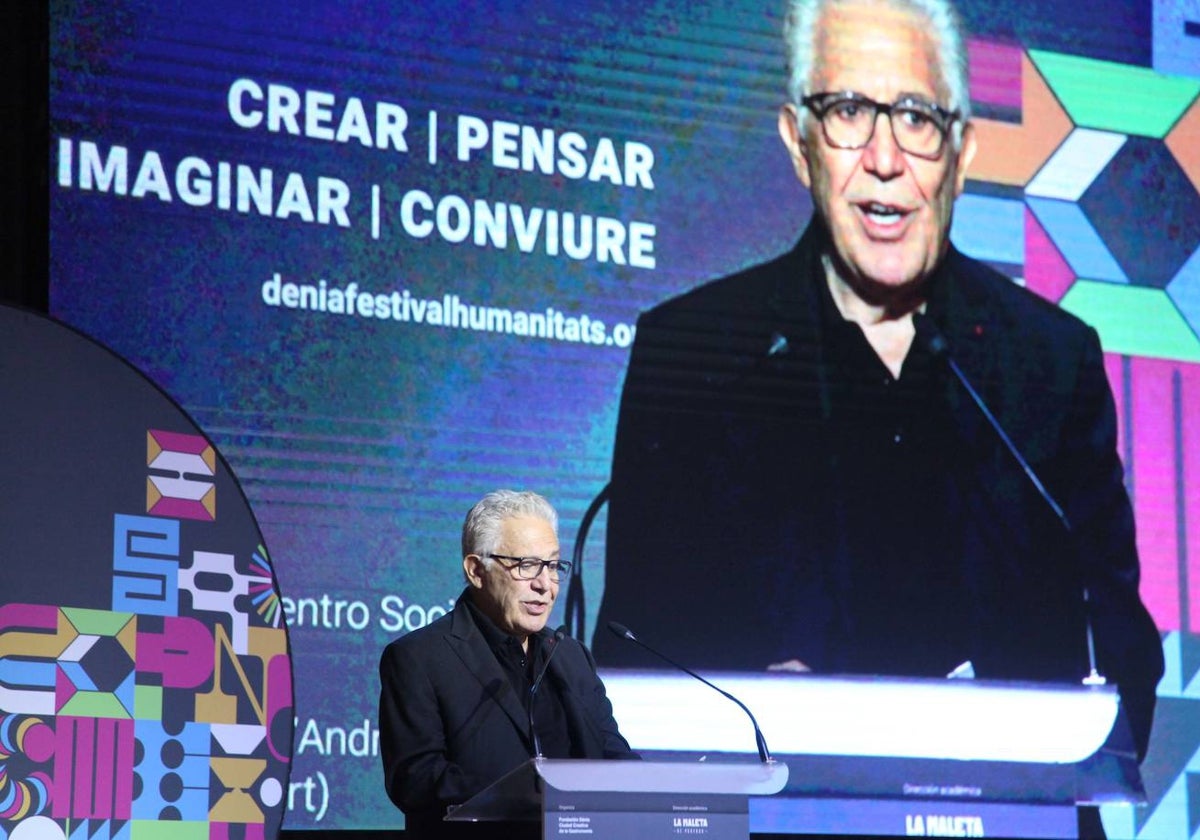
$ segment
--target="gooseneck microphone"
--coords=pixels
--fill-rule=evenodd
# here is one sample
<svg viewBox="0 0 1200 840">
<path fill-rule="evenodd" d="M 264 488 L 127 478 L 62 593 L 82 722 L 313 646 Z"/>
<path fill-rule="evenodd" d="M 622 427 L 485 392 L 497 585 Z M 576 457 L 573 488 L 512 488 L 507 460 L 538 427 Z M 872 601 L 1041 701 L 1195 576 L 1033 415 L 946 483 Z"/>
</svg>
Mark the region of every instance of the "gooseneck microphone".
<svg viewBox="0 0 1200 840">
<path fill-rule="evenodd" d="M 548 672 L 550 663 L 560 644 L 567 634 L 567 627 L 563 625 L 554 631 L 549 652 L 539 672 L 530 687 L 528 707 L 528 721 L 534 753 L 534 758 L 543 758 L 541 743 L 534 722 L 534 712 L 536 696 L 542 682 Z"/>
<path fill-rule="evenodd" d="M 966 392 L 1042 498 L 1068 533 L 1073 530 L 1063 509 L 1041 481 L 1032 467 L 1016 446 L 980 395 L 967 378 L 949 351 L 948 342 L 930 317 L 918 312 L 912 316 L 917 339 L 923 344 L 933 357 L 942 360 Z"/>
<path fill-rule="evenodd" d="M 641 641 L 626 626 L 614 621 L 609 621 L 607 625 L 609 630 L 617 636 L 631 641 L 675 668 L 698 680 L 733 702 L 746 713 L 753 725 L 758 752 L 761 762 L 765 764 L 775 763 L 775 759 L 771 756 L 762 732 L 754 716 L 747 706 L 731 694 L 715 685 L 700 675 L 672 660 L 660 652 Z"/>
<path fill-rule="evenodd" d="M 1073 528 L 1064 510 L 1040 479 L 1029 462 L 1020 451 L 951 355 L 948 342 L 933 320 L 923 313 L 917 312 L 912 315 L 916 338 L 934 358 L 942 360 L 960 385 L 969 396 L 994 432 L 1024 473 L 1040 497 L 1053 513 L 1074 546 Z M 1097 669 L 1093 631 L 1090 608 L 1090 594 L 1085 582 L 1082 588 L 1089 673 L 1082 682 L 1086 685 L 1104 685 L 1106 680 Z"/>
</svg>

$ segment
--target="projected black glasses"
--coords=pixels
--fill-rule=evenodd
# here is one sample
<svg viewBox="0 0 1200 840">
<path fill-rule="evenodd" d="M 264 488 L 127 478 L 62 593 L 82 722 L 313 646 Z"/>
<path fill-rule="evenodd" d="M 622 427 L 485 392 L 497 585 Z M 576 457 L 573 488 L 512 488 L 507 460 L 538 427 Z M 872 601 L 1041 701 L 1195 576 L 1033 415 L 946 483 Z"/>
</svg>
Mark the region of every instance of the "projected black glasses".
<svg viewBox="0 0 1200 840">
<path fill-rule="evenodd" d="M 820 121 L 826 141 L 833 147 L 843 149 L 861 149 L 869 143 L 874 133 L 878 115 L 882 113 L 888 116 L 893 136 L 900 150 L 915 156 L 933 160 L 941 156 L 950 127 L 961 115 L 935 104 L 913 97 L 904 97 L 891 104 L 880 103 L 856 92 L 823 92 L 805 96 L 801 101 Z"/>
<path fill-rule="evenodd" d="M 555 560 L 544 560 L 533 557 L 516 557 L 494 554 L 488 554 L 490 558 L 501 561 L 505 568 L 514 573 L 518 579 L 529 580 L 537 578 L 545 568 L 548 572 L 551 580 L 557 581 L 568 576 L 571 570 L 571 563 L 567 561 Z"/>
</svg>

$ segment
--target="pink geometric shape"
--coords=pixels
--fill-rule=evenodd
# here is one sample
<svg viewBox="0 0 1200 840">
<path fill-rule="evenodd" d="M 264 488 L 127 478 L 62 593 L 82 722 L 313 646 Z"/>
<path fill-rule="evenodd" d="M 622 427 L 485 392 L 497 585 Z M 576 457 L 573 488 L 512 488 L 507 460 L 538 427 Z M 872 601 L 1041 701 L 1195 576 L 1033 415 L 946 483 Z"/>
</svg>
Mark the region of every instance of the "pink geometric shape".
<svg viewBox="0 0 1200 840">
<path fill-rule="evenodd" d="M 55 759 L 53 770 L 53 792 L 51 797 L 52 807 L 51 815 L 55 818 L 65 818 L 71 816 L 72 783 L 76 773 L 74 743 L 75 718 L 59 717 L 56 722 Z"/>
<path fill-rule="evenodd" d="M 156 516 L 183 518 L 200 521 L 214 521 L 215 518 L 202 501 L 196 501 L 167 497 L 163 497 L 148 509 L 147 513 Z"/>
<path fill-rule="evenodd" d="M 271 686 L 268 699 L 267 720 L 269 724 L 274 722 L 278 714 L 290 714 L 293 700 L 292 695 L 291 662 L 286 655 L 279 655 L 271 658 L 267 665 L 267 685 Z M 290 761 L 289 744 L 276 745 L 271 737 L 272 732 L 279 731 L 275 726 L 267 725 L 267 744 L 272 756 L 285 763 Z"/>
<path fill-rule="evenodd" d="M 42 763 L 48 760 L 54 754 L 54 732 L 46 723 L 35 723 L 25 732 L 21 747 L 28 758 L 35 763 Z"/>
<path fill-rule="evenodd" d="M 1076 276 L 1031 210 L 1027 206 L 1024 211 L 1025 247 L 1025 267 L 1024 274 L 1026 287 L 1051 302 L 1058 303 L 1074 283 Z"/>
<path fill-rule="evenodd" d="M 44 629 L 53 630 L 57 627 L 58 607 L 54 605 L 41 605 L 17 603 L 8 603 L 0 606 L 0 630 L 13 629 L 25 630 L 30 629 Z"/>
<path fill-rule="evenodd" d="M 97 819 L 107 819 L 113 817 L 114 772 L 117 734 L 116 719 L 99 717 L 96 721 L 96 734 L 91 797 L 92 805 L 90 813 L 76 815 Z"/>
<path fill-rule="evenodd" d="M 1187 594 L 1188 614 L 1188 631 L 1192 633 L 1200 632 L 1200 412 L 1194 409 L 1200 405 L 1200 364 L 1179 364 L 1182 416 L 1182 446 L 1178 456 L 1182 473 L 1185 526 L 1184 538 L 1188 553 L 1186 558 L 1187 576 L 1190 590 Z"/>
<path fill-rule="evenodd" d="M 1183 454 L 1175 452 L 1175 426 L 1173 412 L 1173 374 L 1179 367 L 1178 362 L 1140 357 L 1130 357 L 1132 447 L 1132 496 L 1137 532 L 1137 543 L 1142 569 L 1141 595 L 1160 630 L 1179 630 L 1181 621 L 1177 510 L 1176 459 Z"/>
<path fill-rule="evenodd" d="M 72 682 L 64 670 L 60 667 L 55 667 L 55 707 L 56 711 L 60 711 L 77 692 L 77 688 Z"/>
<path fill-rule="evenodd" d="M 193 454 L 199 454 L 204 452 L 211 446 L 203 436 L 152 429 L 147 431 L 164 450 Z"/>
<path fill-rule="evenodd" d="M 969 84 L 971 101 L 1013 109 L 1019 113 L 1022 102 L 1022 62 L 1023 50 L 1019 47 L 970 38 L 967 45 L 970 64 Z"/>
<path fill-rule="evenodd" d="M 70 817 L 86 817 L 92 814 L 92 787 L 91 783 L 95 768 L 96 742 L 96 718 L 70 718 L 75 736 L 73 740 L 74 760 L 77 770 L 72 788 L 71 810 Z"/>
<path fill-rule="evenodd" d="M 131 719 L 121 719 L 117 721 L 119 729 L 117 742 L 114 793 L 114 819 L 127 820 L 131 818 L 133 795 L 134 759 L 135 749 L 135 722 Z"/>
<path fill-rule="evenodd" d="M 163 633 L 138 632 L 136 672 L 161 674 L 163 688 L 196 688 L 203 684 L 213 673 L 214 661 L 214 640 L 211 632 L 205 624 L 193 618 L 181 617 L 165 617 L 163 621 Z"/>
</svg>

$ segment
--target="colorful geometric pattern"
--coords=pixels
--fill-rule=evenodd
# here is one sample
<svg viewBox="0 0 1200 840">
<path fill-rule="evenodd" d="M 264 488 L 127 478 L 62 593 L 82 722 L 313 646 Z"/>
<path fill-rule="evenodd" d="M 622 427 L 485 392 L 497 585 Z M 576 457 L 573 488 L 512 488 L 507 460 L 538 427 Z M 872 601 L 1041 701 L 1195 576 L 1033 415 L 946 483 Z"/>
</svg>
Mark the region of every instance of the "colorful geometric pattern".
<svg viewBox="0 0 1200 840">
<path fill-rule="evenodd" d="M 273 574 L 256 525 L 231 490 L 236 486 L 211 444 L 181 419 L 176 430 L 150 428 L 131 407 L 128 417 L 112 418 L 128 440 L 127 456 L 107 464 L 90 500 L 74 499 L 69 518 L 77 532 L 96 532 L 82 541 L 57 543 L 30 518 L 28 527 L 48 549 L 43 560 L 25 564 L 26 574 L 0 592 L 0 789 L 0 840 L 142 840 L 146 838 L 259 838 L 276 835 L 281 822 L 290 761 L 292 722 L 291 664 Z M 24 486 L 24 498 L 55 497 L 63 469 L 52 464 L 43 483 L 35 471 Z M 77 406 L 22 407 L 53 425 Z M 20 519 L 0 536 L 0 554 L 19 538 Z M 12 339 L 9 323 L 26 326 L 0 307 L 0 335 Z M 118 362 L 121 373 L 160 400 L 164 399 L 130 369 Z M 59 604 L 29 601 L 30 592 L 61 598 Z M 65 440 L 59 452 L 69 464 L 77 455 Z M 73 441 L 92 450 L 97 443 L 85 434 Z M 105 365 L 116 363 L 110 353 L 92 348 Z M 113 405 L 137 404 L 126 395 L 113 395 Z M 145 512 L 123 506 L 144 500 Z M 14 439 L 20 431 L 6 427 L 0 433 Z M 55 357 L 33 346 L 28 355 Z M 82 339 L 54 325 L 76 343 Z"/>
<path fill-rule="evenodd" d="M 147 467 L 150 473 L 147 479 L 147 512 L 158 515 L 210 520 L 215 518 L 215 484 L 204 479 L 215 474 L 215 450 L 207 440 L 190 435 L 184 435 L 158 430 L 150 430 L 147 434 Z"/>
<path fill-rule="evenodd" d="M 1167 675 L 1159 688 L 1160 704 L 1144 774 L 1151 802 L 1147 809 L 1104 808 L 1108 837 L 1175 837 L 1183 825 L 1191 838 L 1200 830 L 1200 550 L 1200 333 L 1200 78 L 1199 50 L 1191 43 L 1191 58 L 1166 72 L 1157 59 L 1153 69 L 980 41 L 971 43 L 972 84 L 980 147 L 967 192 L 956 205 L 954 239 L 964 251 L 995 265 L 1032 290 L 1092 324 L 1101 337 L 1120 422 L 1121 448 L 1138 527 L 1143 597 L 1166 638 Z M 1183 9 L 1158 1 L 1155 17 L 1178 23 Z"/>
</svg>

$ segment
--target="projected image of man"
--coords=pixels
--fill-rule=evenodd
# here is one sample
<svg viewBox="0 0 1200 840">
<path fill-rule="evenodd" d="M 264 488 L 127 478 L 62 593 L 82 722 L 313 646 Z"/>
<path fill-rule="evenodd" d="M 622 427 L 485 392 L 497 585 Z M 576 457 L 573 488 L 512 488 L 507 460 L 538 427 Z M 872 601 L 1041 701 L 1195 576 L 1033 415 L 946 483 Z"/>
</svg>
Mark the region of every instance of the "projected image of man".
<svg viewBox="0 0 1200 840">
<path fill-rule="evenodd" d="M 1115 413 L 1097 334 L 1090 327 L 954 248 L 950 241 L 953 208 L 978 148 L 970 111 L 965 41 L 955 10 L 943 0 L 794 0 L 787 12 L 788 100 L 778 114 L 778 130 L 797 177 L 812 196 L 814 213 L 795 249 L 767 263 L 698 287 L 643 314 L 639 322 L 619 412 L 607 533 L 606 589 L 600 619 L 636 623 L 642 636 L 702 667 L 936 676 L 973 671 L 979 677 L 1077 681 L 1089 672 L 1088 631 L 1094 631 L 1098 667 L 1119 688 L 1141 752 L 1145 751 L 1162 663 L 1160 638 L 1139 597 L 1134 525 L 1117 452 Z M 1041 494 L 948 367 L 947 356 L 960 367 L 1049 492 Z M 596 654 L 603 665 L 650 665 L 635 647 L 598 633 Z M 679 605 L 664 610 L 664 591 Z"/>
<path fill-rule="evenodd" d="M 540 823 L 502 827 L 493 824 L 459 825 L 442 821 L 448 807 L 462 803 L 537 753 L 549 758 L 637 758 L 619 731 L 590 653 L 575 638 L 551 632 L 545 627 L 571 564 L 560 559 L 556 512 L 546 499 L 534 493 L 499 490 L 485 496 L 467 515 L 462 532 L 462 566 L 467 585 L 450 614 L 387 645 L 380 663 L 380 746 L 387 794 L 405 814 L 408 837 L 541 836 Z"/>
</svg>

